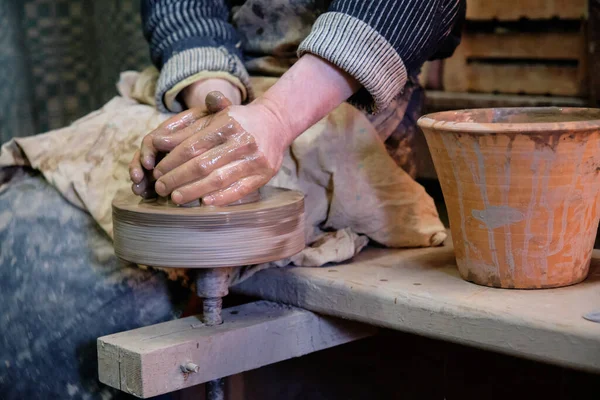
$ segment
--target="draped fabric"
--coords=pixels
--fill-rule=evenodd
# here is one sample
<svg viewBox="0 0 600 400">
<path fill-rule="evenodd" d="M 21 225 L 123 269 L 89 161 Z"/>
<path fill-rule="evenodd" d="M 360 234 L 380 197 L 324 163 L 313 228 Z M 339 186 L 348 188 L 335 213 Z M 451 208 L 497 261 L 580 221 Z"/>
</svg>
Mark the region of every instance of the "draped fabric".
<svg viewBox="0 0 600 400">
<path fill-rule="evenodd" d="M 28 136 L 62 127 L 100 107 L 117 94 L 116 85 L 120 72 L 131 69 L 140 70 L 150 64 L 148 45 L 142 33 L 139 0 L 0 0 L 0 144 L 14 137 Z"/>
</svg>

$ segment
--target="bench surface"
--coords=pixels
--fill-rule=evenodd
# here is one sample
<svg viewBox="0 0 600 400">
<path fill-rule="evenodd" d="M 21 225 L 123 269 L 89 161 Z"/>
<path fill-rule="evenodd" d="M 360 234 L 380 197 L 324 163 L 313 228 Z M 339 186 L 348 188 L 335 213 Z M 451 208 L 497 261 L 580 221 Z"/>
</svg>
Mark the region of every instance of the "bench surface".
<svg viewBox="0 0 600 400">
<path fill-rule="evenodd" d="M 484 287 L 464 281 L 459 277 L 450 239 L 444 247 L 403 250 L 368 248 L 350 262 L 321 268 L 275 268 L 260 272 L 234 288 L 234 292 L 297 306 L 316 312 L 426 336 L 593 372 L 600 372 L 600 324 L 583 319 L 583 315 L 593 311 L 600 311 L 600 251 L 595 250 L 590 273 L 586 281 L 570 287 L 540 290 L 509 290 Z"/>
</svg>

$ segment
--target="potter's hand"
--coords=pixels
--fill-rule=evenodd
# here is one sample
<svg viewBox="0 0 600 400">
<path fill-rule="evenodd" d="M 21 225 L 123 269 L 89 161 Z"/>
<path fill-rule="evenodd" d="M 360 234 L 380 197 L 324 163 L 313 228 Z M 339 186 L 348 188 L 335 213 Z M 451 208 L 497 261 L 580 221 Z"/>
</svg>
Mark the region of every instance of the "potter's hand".
<svg viewBox="0 0 600 400">
<path fill-rule="evenodd" d="M 152 176 L 152 170 L 155 166 L 159 151 L 153 146 L 153 137 L 159 135 L 162 137 L 167 137 L 176 133 L 180 139 L 182 137 L 181 133 L 185 128 L 197 123 L 200 124 L 206 124 L 210 115 L 219 112 L 232 104 L 223 94 L 216 92 L 211 92 L 205 98 L 205 103 L 203 107 L 194 108 L 179 114 L 163 122 L 159 127 L 149 134 L 145 136 L 142 142 L 140 150 L 136 152 L 129 166 L 129 170 L 130 178 L 132 182 L 132 191 L 137 195 L 147 198 L 155 197 L 154 184 L 154 180 Z M 193 132 L 188 130 L 187 132 L 190 136 Z"/>
<path fill-rule="evenodd" d="M 225 205 L 236 201 L 265 185 L 277 172 L 281 165 L 284 152 L 291 143 L 293 136 L 289 128 L 269 105 L 262 102 L 243 106 L 231 106 L 217 114 L 209 120 L 198 120 L 187 126 L 180 124 L 181 128 L 175 133 L 159 132 L 152 134 L 153 147 L 162 152 L 169 152 L 154 169 L 153 175 L 157 180 L 155 186 L 156 192 L 163 197 L 170 194 L 173 203 L 182 204 L 201 198 L 205 205 Z"/>
<path fill-rule="evenodd" d="M 285 150 L 295 138 L 325 116 L 360 88 L 358 81 L 334 65 L 312 54 L 306 54 L 299 59 L 267 92 L 247 106 L 231 106 L 214 116 L 203 118 L 203 109 L 192 109 L 186 113 L 175 116 L 145 138 L 140 154 L 134 158 L 130 170 L 136 194 L 151 190 L 147 173 L 145 180 L 142 172 L 154 169 L 154 178 L 158 179 L 154 187 L 157 193 L 163 196 L 170 194 L 175 203 L 182 204 L 201 198 L 205 204 L 219 205 L 232 203 L 264 185 L 273 177 L 280 167 Z M 157 151 L 170 153 L 155 167 Z"/>
</svg>

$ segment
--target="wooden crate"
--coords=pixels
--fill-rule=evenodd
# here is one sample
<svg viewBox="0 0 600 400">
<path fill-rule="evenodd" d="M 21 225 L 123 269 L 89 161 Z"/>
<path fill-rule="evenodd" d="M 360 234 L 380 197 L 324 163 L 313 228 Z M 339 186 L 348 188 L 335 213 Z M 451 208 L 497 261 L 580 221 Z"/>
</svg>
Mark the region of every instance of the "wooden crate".
<svg viewBox="0 0 600 400">
<path fill-rule="evenodd" d="M 565 19 L 578 19 L 587 18 L 587 0 L 521 0 L 517 1 L 497 0 L 467 0 L 467 20 L 490 20 L 511 21 L 518 20 L 522 18 L 535 19 L 550 19 L 554 18 Z"/>
<path fill-rule="evenodd" d="M 443 76 L 444 90 L 452 92 L 510 93 L 517 94 L 572 96 L 583 96 L 586 92 L 586 64 L 587 54 L 584 30 L 580 32 L 508 32 L 504 33 L 490 32 L 465 32 L 461 43 L 453 56 L 445 61 Z"/>
</svg>

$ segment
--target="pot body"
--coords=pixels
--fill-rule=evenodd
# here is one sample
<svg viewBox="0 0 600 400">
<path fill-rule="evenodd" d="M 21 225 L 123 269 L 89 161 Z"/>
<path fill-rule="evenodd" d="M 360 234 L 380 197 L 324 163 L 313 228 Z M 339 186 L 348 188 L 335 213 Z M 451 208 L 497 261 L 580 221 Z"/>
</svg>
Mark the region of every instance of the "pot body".
<svg viewBox="0 0 600 400">
<path fill-rule="evenodd" d="M 588 273 L 599 221 L 600 165 L 600 114 L 599 110 L 577 109 L 540 108 L 536 109 L 488 109 L 438 113 L 423 117 L 419 123 L 425 134 L 447 206 L 458 269 L 463 279 L 487 286 L 528 289 L 559 287 L 577 283 L 585 279 Z"/>
</svg>

